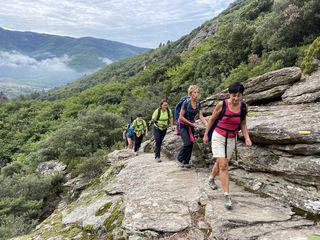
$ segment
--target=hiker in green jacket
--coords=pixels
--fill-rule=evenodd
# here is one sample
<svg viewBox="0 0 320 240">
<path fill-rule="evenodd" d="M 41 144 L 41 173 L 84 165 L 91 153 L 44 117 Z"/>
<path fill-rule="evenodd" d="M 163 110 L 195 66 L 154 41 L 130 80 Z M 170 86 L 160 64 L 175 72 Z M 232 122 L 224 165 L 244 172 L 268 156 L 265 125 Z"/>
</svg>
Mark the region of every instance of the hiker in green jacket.
<svg viewBox="0 0 320 240">
<path fill-rule="evenodd" d="M 140 147 L 143 140 L 143 136 L 146 135 L 147 135 L 148 129 L 147 130 L 147 125 L 145 121 L 142 117 L 142 114 L 138 114 L 136 119 L 133 121 L 133 125 L 135 136 L 135 141 L 134 150 L 136 157 L 138 154 L 138 152 Z"/>
<path fill-rule="evenodd" d="M 153 131 L 155 140 L 156 141 L 155 152 L 155 159 L 157 162 L 161 162 L 160 156 L 161 146 L 163 140 L 166 134 L 169 124 L 172 129 L 173 127 L 173 115 L 171 109 L 168 108 L 168 104 L 166 99 L 162 99 L 160 103 L 160 107 L 155 110 L 152 116 L 152 122 L 154 123 L 154 127 Z"/>
</svg>

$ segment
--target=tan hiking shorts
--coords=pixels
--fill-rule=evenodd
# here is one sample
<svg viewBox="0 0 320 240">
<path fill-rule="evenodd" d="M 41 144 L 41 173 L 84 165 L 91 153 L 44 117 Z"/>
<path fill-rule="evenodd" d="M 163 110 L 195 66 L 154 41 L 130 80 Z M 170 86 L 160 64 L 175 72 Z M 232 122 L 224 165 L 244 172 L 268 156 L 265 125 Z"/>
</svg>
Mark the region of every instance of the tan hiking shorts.
<svg viewBox="0 0 320 240">
<path fill-rule="evenodd" d="M 214 131 L 212 135 L 211 144 L 213 157 L 216 158 L 222 157 L 225 158 L 225 136 L 220 135 L 220 134 L 215 131 Z M 236 138 L 228 138 L 227 141 L 227 159 L 230 160 L 235 149 Z"/>
</svg>

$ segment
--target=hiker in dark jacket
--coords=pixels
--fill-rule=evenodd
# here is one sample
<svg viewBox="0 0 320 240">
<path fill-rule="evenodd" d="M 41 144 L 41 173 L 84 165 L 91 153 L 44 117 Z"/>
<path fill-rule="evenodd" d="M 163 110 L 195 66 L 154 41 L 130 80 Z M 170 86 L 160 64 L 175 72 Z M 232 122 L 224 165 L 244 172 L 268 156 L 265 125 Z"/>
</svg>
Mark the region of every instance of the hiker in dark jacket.
<svg viewBox="0 0 320 240">
<path fill-rule="evenodd" d="M 203 140 L 205 145 L 208 141 L 208 134 L 209 130 L 221 112 L 224 104 L 225 108 L 225 113 L 214 130 L 212 136 L 212 150 L 213 156 L 216 160 L 209 178 L 209 186 L 213 189 L 217 189 L 217 186 L 214 180 L 215 176 L 219 173 L 222 187 L 224 192 L 225 207 L 229 210 L 232 206 L 232 202 L 229 193 L 228 161 L 231 157 L 236 147 L 236 140 L 239 128 L 240 128 L 245 139 L 246 146 L 251 146 L 252 144 L 248 131 L 245 117 L 246 113 L 246 107 L 244 111 L 240 108 L 245 105 L 241 101 L 245 87 L 239 83 L 235 83 L 230 85 L 228 89 L 229 93 L 229 98 L 225 100 L 218 103 L 214 109 L 209 119 L 205 132 Z M 244 113 L 244 117 L 240 115 Z"/>
<path fill-rule="evenodd" d="M 160 156 L 161 146 L 163 140 L 166 134 L 169 124 L 172 129 L 173 127 L 173 115 L 171 109 L 168 108 L 168 104 L 166 99 L 162 99 L 160 103 L 160 107 L 155 110 L 152 116 L 152 122 L 154 122 L 154 127 L 153 131 L 156 144 L 155 149 L 155 159 L 157 162 L 161 162 Z"/>
<path fill-rule="evenodd" d="M 135 137 L 133 125 L 133 118 L 131 115 L 130 120 L 130 121 L 127 126 L 127 133 L 128 149 L 131 150 L 132 150 L 134 146 L 134 139 Z"/>
<path fill-rule="evenodd" d="M 181 148 L 177 158 L 179 162 L 179 167 L 191 168 L 189 163 L 191 158 L 193 148 L 194 136 L 194 129 L 200 127 L 195 122 L 195 118 L 197 114 L 205 126 L 207 123 L 206 119 L 204 118 L 199 100 L 197 100 L 199 95 L 199 87 L 195 85 L 191 85 L 188 89 L 188 95 L 190 98 L 184 101 L 179 116 L 179 127 L 180 135 L 183 141 L 183 145 Z"/>
</svg>

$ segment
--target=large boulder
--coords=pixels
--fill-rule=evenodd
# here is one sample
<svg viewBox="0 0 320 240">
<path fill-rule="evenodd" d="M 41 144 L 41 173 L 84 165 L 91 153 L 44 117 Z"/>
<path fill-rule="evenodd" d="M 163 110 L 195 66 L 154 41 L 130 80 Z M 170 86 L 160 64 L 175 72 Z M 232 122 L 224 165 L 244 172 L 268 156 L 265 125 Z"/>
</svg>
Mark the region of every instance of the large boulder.
<svg viewBox="0 0 320 240">
<path fill-rule="evenodd" d="M 318 103 L 308 104 L 290 105 L 259 107 L 249 107 L 248 128 L 252 139 L 255 143 L 264 144 L 276 144 L 280 145 L 291 144 L 316 144 L 320 143 L 320 133 L 319 135 L 320 127 L 320 107 Z"/>
<path fill-rule="evenodd" d="M 320 100 L 320 70 L 318 70 L 305 78 L 304 80 L 299 82 L 291 87 L 285 91 L 282 97 L 283 102 L 287 104 L 293 104 L 306 103 L 315 102 Z"/>
<path fill-rule="evenodd" d="M 40 163 L 37 167 L 36 172 L 37 172 L 43 175 L 47 176 L 57 174 L 63 174 L 65 169 L 66 169 L 66 165 L 63 163 L 58 161 L 52 160 L 54 161 L 48 161 Z"/>
<path fill-rule="evenodd" d="M 240 143 L 238 145 L 238 158 L 232 160 L 233 165 L 246 170 L 250 172 L 262 172 L 271 173 L 278 176 L 281 176 L 288 181 L 302 185 L 307 186 L 315 186 L 320 187 L 320 158 L 316 156 L 296 156 L 280 151 L 267 148 L 260 146 L 255 145 L 251 147 L 246 147 Z"/>
<path fill-rule="evenodd" d="M 269 103 L 276 100 L 279 101 L 288 88 L 289 89 L 292 84 L 300 80 L 301 76 L 301 69 L 297 67 L 289 67 L 267 73 L 260 76 L 251 78 L 247 80 L 242 83 L 245 88 L 245 92 L 244 99 L 247 104 L 251 105 L 258 104 L 262 104 Z M 220 101 L 224 99 L 229 95 L 227 90 L 217 93 L 201 102 L 203 110 L 205 115 L 210 115 L 215 105 Z"/>
<path fill-rule="evenodd" d="M 291 181 L 290 177 L 286 178 L 286 179 L 281 176 L 281 174 L 276 175 L 270 171 L 270 173 L 261 171 L 257 172 L 253 172 L 241 169 L 232 169 L 230 172 L 230 176 L 232 180 L 252 191 L 264 195 L 268 195 L 274 198 L 283 202 L 286 202 L 295 207 L 295 209 L 300 209 L 306 212 L 310 212 L 314 214 L 320 214 L 320 194 L 317 190 L 316 186 L 296 184 Z M 308 176 L 304 176 L 306 182 L 308 181 Z"/>
<path fill-rule="evenodd" d="M 246 94 L 250 94 L 268 90 L 278 86 L 286 85 L 291 84 L 295 82 L 300 80 L 301 76 L 301 69 L 297 67 L 288 67 L 263 74 L 263 75 L 251 78 L 243 82 L 244 85 L 246 90 Z"/>
</svg>

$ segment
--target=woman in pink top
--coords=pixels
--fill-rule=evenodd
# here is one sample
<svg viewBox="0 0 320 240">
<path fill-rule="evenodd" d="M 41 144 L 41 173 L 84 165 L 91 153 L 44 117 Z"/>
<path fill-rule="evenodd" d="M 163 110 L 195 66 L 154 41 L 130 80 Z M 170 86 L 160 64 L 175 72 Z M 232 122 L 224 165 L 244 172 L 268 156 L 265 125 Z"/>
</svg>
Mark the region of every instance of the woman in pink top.
<svg viewBox="0 0 320 240">
<path fill-rule="evenodd" d="M 248 131 L 245 117 L 246 111 L 241 111 L 241 107 L 245 106 L 241 101 L 245 87 L 239 83 L 235 83 L 230 85 L 228 89 L 230 97 L 227 99 L 218 103 L 214 109 L 209 119 L 203 139 L 205 145 L 208 141 L 208 134 L 209 130 L 221 112 L 225 105 L 225 113 L 217 125 L 212 135 L 212 150 L 213 156 L 216 160 L 211 172 L 209 179 L 209 186 L 213 189 L 217 189 L 217 186 L 214 180 L 215 176 L 219 173 L 222 187 L 224 192 L 224 200 L 226 209 L 231 209 L 232 205 L 231 199 L 229 193 L 228 161 L 231 157 L 236 146 L 236 138 L 238 134 L 238 130 L 241 130 L 244 137 L 246 146 L 251 146 L 252 144 Z"/>
</svg>

